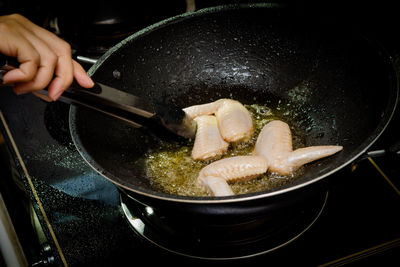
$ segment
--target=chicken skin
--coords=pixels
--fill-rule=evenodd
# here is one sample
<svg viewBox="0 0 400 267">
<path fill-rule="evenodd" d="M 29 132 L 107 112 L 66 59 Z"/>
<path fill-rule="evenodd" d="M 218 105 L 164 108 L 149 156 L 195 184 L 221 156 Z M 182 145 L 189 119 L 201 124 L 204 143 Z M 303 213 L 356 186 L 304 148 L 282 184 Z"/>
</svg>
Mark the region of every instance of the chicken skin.
<svg viewBox="0 0 400 267">
<path fill-rule="evenodd" d="M 248 110 L 239 102 L 235 100 L 227 99 L 221 99 L 214 102 L 188 107 L 183 110 L 193 119 L 199 116 L 206 115 L 214 115 L 217 119 L 218 125 L 221 135 L 225 141 L 230 142 L 238 142 L 245 141 L 251 138 L 253 134 L 254 130 L 253 123 L 251 116 Z"/>
<path fill-rule="evenodd" d="M 214 158 L 223 154 L 228 150 L 229 143 L 225 141 L 222 137 L 218 128 L 216 116 L 204 115 L 203 116 L 199 116 L 194 119 L 197 124 L 197 130 L 194 145 L 192 151 L 192 158 L 196 160 L 207 160 L 211 158 Z"/>
<path fill-rule="evenodd" d="M 234 181 L 245 180 L 254 178 L 266 172 L 268 168 L 265 158 L 258 156 L 237 156 L 218 160 L 208 165 L 201 170 L 196 181 L 198 185 L 206 187 L 213 196 L 228 196 L 234 194 L 227 182 Z"/>
<path fill-rule="evenodd" d="M 268 163 L 270 172 L 275 172 L 282 175 L 290 175 L 298 168 L 305 164 L 334 154 L 342 150 L 343 146 L 313 146 L 292 150 L 292 135 L 288 124 L 278 120 L 274 120 L 265 125 L 258 136 L 253 154 L 264 157 Z"/>
</svg>

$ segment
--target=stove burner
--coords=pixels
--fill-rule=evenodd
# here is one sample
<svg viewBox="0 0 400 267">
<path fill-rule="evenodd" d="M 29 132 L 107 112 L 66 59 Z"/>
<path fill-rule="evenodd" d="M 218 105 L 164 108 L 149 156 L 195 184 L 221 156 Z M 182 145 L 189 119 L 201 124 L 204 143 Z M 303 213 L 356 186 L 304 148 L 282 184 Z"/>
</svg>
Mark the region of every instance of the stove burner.
<svg viewBox="0 0 400 267">
<path fill-rule="evenodd" d="M 123 212 L 133 230 L 142 238 L 159 247 L 170 252 L 188 257 L 213 260 L 229 260 L 247 258 L 264 254 L 271 252 L 287 245 L 297 239 L 311 227 L 318 219 L 325 207 L 328 197 L 328 192 L 326 192 L 312 200 L 313 205 L 308 205 L 276 219 L 272 219 L 266 217 L 237 224 L 223 225 L 184 225 L 187 223 L 178 224 L 166 217 L 158 214 L 153 208 L 140 203 L 122 193 L 120 199 Z"/>
</svg>

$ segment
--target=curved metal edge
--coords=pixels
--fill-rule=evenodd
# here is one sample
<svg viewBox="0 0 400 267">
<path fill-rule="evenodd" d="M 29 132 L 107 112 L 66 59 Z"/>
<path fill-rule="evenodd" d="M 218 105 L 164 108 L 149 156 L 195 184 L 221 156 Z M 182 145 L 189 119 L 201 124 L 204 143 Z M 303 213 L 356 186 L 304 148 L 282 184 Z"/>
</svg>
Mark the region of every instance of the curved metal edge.
<svg viewBox="0 0 400 267">
<path fill-rule="evenodd" d="M 189 12 L 181 14 L 165 19 L 161 21 L 148 26 L 141 30 L 140 30 L 129 36 L 108 50 L 104 55 L 99 58 L 96 62 L 88 71 L 88 75 L 92 76 L 99 67 L 106 61 L 109 56 L 119 49 L 132 40 L 144 35 L 154 30 L 159 28 L 172 22 L 176 22 L 181 19 L 189 17 L 194 17 L 199 16 L 203 14 L 207 14 L 219 12 L 219 11 L 232 10 L 244 8 L 281 8 L 287 6 L 287 5 L 280 3 L 256 3 L 252 4 L 240 4 L 224 5 L 206 8 L 193 12 Z"/>
<path fill-rule="evenodd" d="M 137 190 L 125 185 L 117 183 L 110 175 L 108 177 L 105 172 L 100 172 L 87 158 L 86 153 L 78 149 L 78 151 L 87 163 L 102 176 L 118 186 L 125 189 L 147 197 L 168 201 L 201 204 L 210 204 L 229 203 L 253 200 L 269 197 L 272 197 L 298 190 L 310 185 L 316 183 L 349 165 L 361 156 L 365 154 L 370 147 L 375 143 L 387 128 L 397 109 L 399 96 L 399 88 L 400 78 L 394 71 L 394 64 L 390 59 L 390 55 L 380 47 L 382 51 L 385 55 L 393 73 L 392 75 L 396 78 L 396 96 L 392 107 L 388 107 L 391 112 L 385 125 L 383 125 L 382 129 L 370 143 L 362 150 L 352 158 L 345 163 L 330 171 L 316 178 L 306 182 L 286 188 L 266 193 L 260 192 L 224 197 L 193 197 L 173 195 L 158 192 L 157 194 L 145 189 Z M 276 3 L 261 3 L 259 4 L 250 4 L 228 5 L 212 7 L 199 10 L 195 12 L 181 14 L 161 21 L 151 25 L 139 31 L 128 37 L 110 49 L 89 69 L 88 73 L 91 77 L 95 72 L 106 60 L 109 56 L 122 47 L 128 42 L 167 24 L 176 22 L 180 19 L 205 14 L 215 13 L 221 11 L 245 8 L 282 8 L 288 5 Z M 78 141 L 74 138 L 72 126 L 72 119 L 76 114 L 76 107 L 71 106 L 69 116 L 69 125 L 74 145 L 78 148 Z"/>
<path fill-rule="evenodd" d="M 312 227 L 319 218 L 324 210 L 327 202 L 328 201 L 329 191 L 326 191 L 324 200 L 320 209 L 317 214 L 313 219 L 303 230 L 299 232 L 294 236 L 285 242 L 272 248 L 266 250 L 253 253 L 248 255 L 244 255 L 235 257 L 214 257 L 198 256 L 192 255 L 168 248 L 160 244 L 153 240 L 149 237 L 144 235 L 146 226 L 143 221 L 138 218 L 134 218 L 127 206 L 123 203 L 122 198 L 120 198 L 122 210 L 129 223 L 134 230 L 143 238 L 148 241 L 152 244 L 158 247 L 167 251 L 178 255 L 196 259 L 221 261 L 219 260 L 237 260 L 250 258 L 260 256 L 271 252 L 279 249 L 288 245 L 296 240 Z"/>
</svg>

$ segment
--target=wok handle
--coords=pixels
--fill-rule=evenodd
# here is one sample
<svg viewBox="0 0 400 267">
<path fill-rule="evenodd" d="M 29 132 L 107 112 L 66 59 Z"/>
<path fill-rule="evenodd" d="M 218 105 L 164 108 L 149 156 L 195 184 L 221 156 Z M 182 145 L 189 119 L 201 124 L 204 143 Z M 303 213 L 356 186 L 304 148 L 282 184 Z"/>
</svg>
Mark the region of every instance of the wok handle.
<svg viewBox="0 0 400 267">
<path fill-rule="evenodd" d="M 79 54 L 76 58 L 77 61 L 81 63 L 93 65 L 94 64 L 97 62 L 97 59 L 89 58 L 90 57 L 79 56 Z"/>
<path fill-rule="evenodd" d="M 385 149 L 369 151 L 364 154 L 364 155 L 360 157 L 359 161 L 360 161 L 367 158 L 374 158 L 386 156 L 400 156 L 400 141 L 397 141 L 396 143 L 392 145 Z"/>
</svg>

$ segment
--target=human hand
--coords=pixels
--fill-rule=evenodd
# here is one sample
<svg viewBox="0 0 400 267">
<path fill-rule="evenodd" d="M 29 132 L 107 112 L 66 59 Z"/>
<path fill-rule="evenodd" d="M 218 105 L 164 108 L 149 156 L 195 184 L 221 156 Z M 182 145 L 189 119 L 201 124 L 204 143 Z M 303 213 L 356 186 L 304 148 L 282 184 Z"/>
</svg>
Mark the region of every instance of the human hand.
<svg viewBox="0 0 400 267">
<path fill-rule="evenodd" d="M 86 88 L 91 88 L 94 84 L 81 65 L 71 58 L 71 48 L 69 44 L 52 33 L 36 25 L 23 16 L 16 14 L 11 15 L 0 16 L 0 53 L 17 59 L 20 64 L 18 68 L 8 71 L 4 76 L 2 81 L 6 84 L 14 84 L 14 89 L 15 93 L 20 94 L 37 91 L 48 87 L 48 97 L 43 97 L 43 95 L 36 93 L 36 95 L 48 101 L 56 100 L 72 83 L 74 78 L 82 86 Z"/>
</svg>

